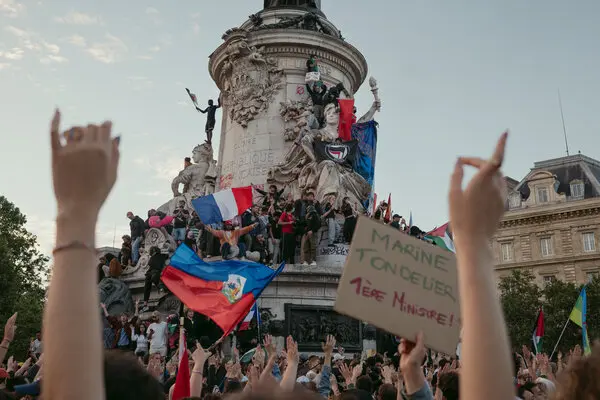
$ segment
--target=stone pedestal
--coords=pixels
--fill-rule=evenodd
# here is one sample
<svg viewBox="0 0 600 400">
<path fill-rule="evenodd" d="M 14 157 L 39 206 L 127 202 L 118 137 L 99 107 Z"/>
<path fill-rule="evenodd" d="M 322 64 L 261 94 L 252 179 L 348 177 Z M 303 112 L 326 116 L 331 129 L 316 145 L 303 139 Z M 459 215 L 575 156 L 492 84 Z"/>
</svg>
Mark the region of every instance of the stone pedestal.
<svg viewBox="0 0 600 400">
<path fill-rule="evenodd" d="M 305 85 L 307 59 L 314 53 L 319 61 L 320 79 L 329 87 L 341 83 L 351 92 L 355 92 L 366 78 L 367 66 L 365 59 L 358 50 L 343 40 L 335 26 L 324 18 L 318 16 L 321 29 L 311 29 L 303 22 L 289 26 L 294 19 L 301 21 L 307 15 L 306 11 L 295 9 L 268 9 L 254 16 L 237 28 L 229 30 L 222 38 L 226 41 L 210 55 L 209 72 L 223 95 L 223 112 L 220 142 L 217 189 L 266 183 L 268 169 L 281 162 L 293 139 L 289 133 L 297 124 L 306 123 L 306 119 L 288 109 L 295 103 L 303 109 L 309 109 L 310 100 Z"/>
</svg>

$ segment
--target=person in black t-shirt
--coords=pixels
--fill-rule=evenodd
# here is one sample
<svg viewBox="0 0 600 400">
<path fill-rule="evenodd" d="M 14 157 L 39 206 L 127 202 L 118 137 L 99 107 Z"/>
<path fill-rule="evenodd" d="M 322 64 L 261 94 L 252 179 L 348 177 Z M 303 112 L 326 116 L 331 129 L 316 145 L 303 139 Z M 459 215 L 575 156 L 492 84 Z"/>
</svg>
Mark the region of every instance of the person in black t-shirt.
<svg viewBox="0 0 600 400">
<path fill-rule="evenodd" d="M 340 227 L 336 220 L 336 216 L 337 210 L 335 209 L 335 205 L 336 195 L 332 194 L 329 197 L 324 209 L 323 217 L 326 221 L 326 224 L 328 228 L 328 247 L 335 247 L 336 240 L 340 233 L 341 228 Z"/>
<path fill-rule="evenodd" d="M 150 258 L 148 262 L 149 267 L 145 275 L 144 294 L 144 307 L 142 312 L 148 311 L 148 302 L 152 287 L 152 283 L 159 287 L 160 283 L 160 277 L 163 269 L 164 269 L 167 258 L 167 255 L 161 253 L 160 249 L 154 245 L 150 250 Z"/>
<path fill-rule="evenodd" d="M 186 238 L 186 231 L 188 220 L 190 216 L 189 212 L 185 208 L 185 202 L 180 200 L 178 207 L 174 210 L 173 214 L 174 218 L 173 227 L 173 237 L 179 244 L 183 242 Z"/>
<path fill-rule="evenodd" d="M 272 256 L 272 263 L 277 264 L 281 262 L 280 258 L 281 250 L 281 238 L 282 236 L 281 227 L 278 223 L 281 216 L 281 211 L 276 211 L 269 219 L 269 251 Z"/>
</svg>

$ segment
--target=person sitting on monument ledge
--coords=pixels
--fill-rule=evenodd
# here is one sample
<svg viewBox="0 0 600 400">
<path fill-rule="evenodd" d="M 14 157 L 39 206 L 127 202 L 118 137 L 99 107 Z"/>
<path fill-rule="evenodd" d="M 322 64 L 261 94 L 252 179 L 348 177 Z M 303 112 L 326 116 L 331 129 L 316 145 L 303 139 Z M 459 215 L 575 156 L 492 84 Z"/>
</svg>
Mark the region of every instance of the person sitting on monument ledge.
<svg viewBox="0 0 600 400">
<path fill-rule="evenodd" d="M 268 193 L 258 188 L 254 188 L 254 190 L 264 197 L 262 206 L 273 206 L 273 208 L 277 208 L 280 201 L 282 195 L 285 189 L 285 185 L 281 190 L 278 190 L 276 185 L 270 185 Z M 252 184 L 251 182 L 251 186 L 255 186 Z"/>
<path fill-rule="evenodd" d="M 243 213 L 241 217 L 241 223 L 242 227 L 247 227 L 251 225 L 256 224 L 256 228 L 251 230 L 248 234 L 244 234 L 241 238 L 245 245 L 247 251 L 251 248 L 254 241 L 257 235 L 261 233 L 259 215 L 260 209 L 257 204 L 253 204 L 251 208 Z"/>
<path fill-rule="evenodd" d="M 262 234 L 258 234 L 254 239 L 251 246 L 249 251 L 246 254 L 247 258 L 252 261 L 263 264 L 267 264 L 269 260 L 269 256 L 267 244 L 265 238 Z"/>
<path fill-rule="evenodd" d="M 224 260 L 229 260 L 238 257 L 245 260 L 246 247 L 244 242 L 239 243 L 239 238 L 256 228 L 257 224 L 253 224 L 236 230 L 234 230 L 233 224 L 229 221 L 224 222 L 224 230 L 216 230 L 207 225 L 205 226 L 206 230 L 219 239 L 221 247 L 221 255 Z"/>
<path fill-rule="evenodd" d="M 350 202 L 349 197 L 345 197 L 342 202 L 341 211 L 345 218 L 343 228 L 343 234 L 345 242 L 348 244 L 351 242 L 356 224 L 357 218 L 357 208 L 355 204 L 354 208 Z"/>
<path fill-rule="evenodd" d="M 132 253 L 132 241 L 130 236 L 128 235 L 123 235 L 122 238 L 123 241 L 120 253 L 118 258 L 119 258 L 121 264 L 126 267 L 130 265 L 132 265 L 132 261 L 131 257 Z"/>
</svg>

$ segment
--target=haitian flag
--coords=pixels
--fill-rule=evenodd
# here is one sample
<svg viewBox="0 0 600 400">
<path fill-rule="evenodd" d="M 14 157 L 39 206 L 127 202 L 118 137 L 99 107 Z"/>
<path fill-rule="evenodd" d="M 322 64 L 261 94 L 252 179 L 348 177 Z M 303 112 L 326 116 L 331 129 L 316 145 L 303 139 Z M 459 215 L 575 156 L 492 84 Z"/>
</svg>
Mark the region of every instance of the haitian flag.
<svg viewBox="0 0 600 400">
<path fill-rule="evenodd" d="M 334 161 L 336 163 L 352 167 L 353 162 L 356 155 L 358 142 L 354 140 L 340 143 L 336 142 L 326 142 L 316 139 L 315 138 L 313 147 L 317 158 L 319 161 L 326 160 Z"/>
<path fill-rule="evenodd" d="M 218 261 L 208 263 L 200 259 L 192 249 L 182 243 L 171 258 L 170 263 L 162 272 L 161 279 L 168 289 L 186 305 L 190 308 L 210 318 L 223 330 L 223 336 L 228 335 L 244 318 L 248 314 L 256 300 L 265 288 L 285 268 L 283 262 L 276 271 L 256 262 L 234 260 Z"/>
<path fill-rule="evenodd" d="M 373 188 L 376 156 L 377 136 L 377 123 L 373 120 L 363 123 L 357 123 L 352 126 L 352 139 L 358 141 L 358 151 L 354 160 L 353 167 L 354 171 L 360 174 Z"/>
</svg>

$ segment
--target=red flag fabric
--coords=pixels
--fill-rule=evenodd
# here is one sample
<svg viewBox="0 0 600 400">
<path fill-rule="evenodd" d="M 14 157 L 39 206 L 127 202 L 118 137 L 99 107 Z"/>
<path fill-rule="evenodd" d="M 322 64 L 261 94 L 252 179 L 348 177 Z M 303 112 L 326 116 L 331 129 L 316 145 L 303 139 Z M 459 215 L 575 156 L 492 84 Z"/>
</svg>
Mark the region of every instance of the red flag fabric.
<svg viewBox="0 0 600 400">
<path fill-rule="evenodd" d="M 354 99 L 340 99 L 338 100 L 340 111 L 339 116 L 338 137 L 343 141 L 347 141 L 351 140 L 351 129 L 353 117 Z"/>
<path fill-rule="evenodd" d="M 180 342 L 179 366 L 176 377 L 175 387 L 173 393 L 172 400 L 180 400 L 190 396 L 191 391 L 190 386 L 190 375 L 188 355 L 187 353 L 186 344 L 185 334 L 182 335 L 183 339 L 181 344 Z"/>
<path fill-rule="evenodd" d="M 374 193 L 373 202 L 372 216 L 373 215 L 374 215 L 377 208 L 377 193 Z"/>
<path fill-rule="evenodd" d="M 391 199 L 391 194 L 390 192 L 388 199 L 388 207 L 385 214 L 384 219 L 384 220 L 388 224 L 391 219 L 392 206 Z"/>
</svg>

